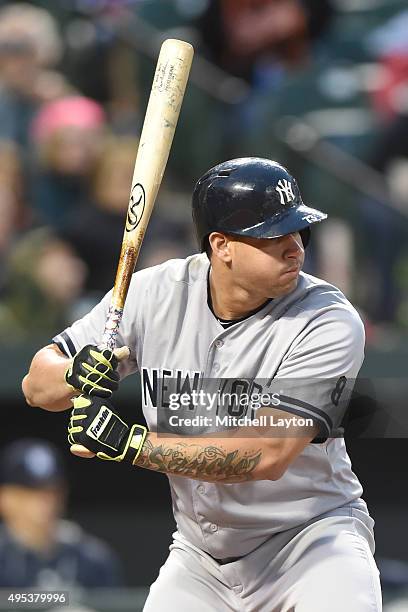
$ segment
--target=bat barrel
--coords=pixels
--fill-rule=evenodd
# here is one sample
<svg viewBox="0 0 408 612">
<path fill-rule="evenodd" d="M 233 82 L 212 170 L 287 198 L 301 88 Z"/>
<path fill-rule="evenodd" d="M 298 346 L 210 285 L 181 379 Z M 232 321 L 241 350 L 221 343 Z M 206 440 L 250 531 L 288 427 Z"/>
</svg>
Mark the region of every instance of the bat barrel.
<svg viewBox="0 0 408 612">
<path fill-rule="evenodd" d="M 164 173 L 177 124 L 194 53 L 193 47 L 187 42 L 168 38 L 162 45 L 157 64 L 138 148 L 132 182 L 120 257 L 102 342 L 113 351 L 127 294 L 144 236 L 157 195 Z"/>
</svg>

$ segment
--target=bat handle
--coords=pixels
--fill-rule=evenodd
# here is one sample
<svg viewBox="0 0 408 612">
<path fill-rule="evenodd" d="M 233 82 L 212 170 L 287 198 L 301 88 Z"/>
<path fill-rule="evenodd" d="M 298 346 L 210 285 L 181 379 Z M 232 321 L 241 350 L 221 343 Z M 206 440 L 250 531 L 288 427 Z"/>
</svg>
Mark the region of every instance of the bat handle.
<svg viewBox="0 0 408 612">
<path fill-rule="evenodd" d="M 124 310 L 120 311 L 111 307 L 109 310 L 108 316 L 106 324 L 101 348 L 107 348 L 113 352 L 119 361 L 126 359 L 130 356 L 130 349 L 126 346 L 120 347 L 115 349 L 116 339 L 121 318 Z M 93 458 L 95 454 L 82 445 L 74 444 L 76 445 L 71 445 L 70 449 L 71 453 L 82 458 Z"/>
<path fill-rule="evenodd" d="M 113 351 L 116 345 L 116 339 L 118 334 L 119 328 L 120 323 L 123 315 L 123 308 L 116 308 L 111 304 L 108 312 L 101 344 L 106 347 L 110 350 Z"/>
<path fill-rule="evenodd" d="M 113 352 L 119 361 L 129 358 L 130 354 L 130 349 L 126 346 L 116 348 L 116 341 L 119 329 L 119 327 L 123 314 L 123 309 L 115 308 L 111 305 L 109 309 L 101 344 L 100 343 L 100 348 L 107 348 Z"/>
</svg>

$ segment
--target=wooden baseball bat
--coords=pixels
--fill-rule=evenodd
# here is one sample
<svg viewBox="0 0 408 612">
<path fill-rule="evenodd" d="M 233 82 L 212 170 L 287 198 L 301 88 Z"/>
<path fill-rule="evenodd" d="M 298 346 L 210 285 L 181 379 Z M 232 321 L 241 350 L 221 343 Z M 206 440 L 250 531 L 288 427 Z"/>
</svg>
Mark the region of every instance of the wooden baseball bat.
<svg viewBox="0 0 408 612">
<path fill-rule="evenodd" d="M 131 188 L 124 233 L 116 277 L 102 340 L 102 345 L 114 351 L 120 322 L 122 318 L 124 306 L 131 279 L 150 217 L 165 170 L 177 123 L 193 57 L 194 50 L 190 44 L 180 40 L 168 39 L 163 42 L 158 59 L 137 153 Z M 93 453 L 79 445 L 74 445 L 70 448 L 72 453 L 82 457 L 94 457 Z"/>
</svg>

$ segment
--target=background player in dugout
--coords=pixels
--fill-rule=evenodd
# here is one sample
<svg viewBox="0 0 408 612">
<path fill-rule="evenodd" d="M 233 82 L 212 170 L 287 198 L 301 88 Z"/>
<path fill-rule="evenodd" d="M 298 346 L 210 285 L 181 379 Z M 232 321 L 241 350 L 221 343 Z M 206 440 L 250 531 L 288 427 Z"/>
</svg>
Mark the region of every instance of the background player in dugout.
<svg viewBox="0 0 408 612">
<path fill-rule="evenodd" d="M 131 357 L 119 363 L 110 351 L 98 349 L 110 300 L 109 293 L 90 313 L 60 334 L 36 354 L 22 386 L 29 404 L 55 411 L 73 408 L 69 428 L 69 443 L 84 445 L 101 459 L 130 462 L 137 466 L 168 474 L 177 528 L 167 561 L 150 591 L 145 611 L 172 610 L 257 610 L 281 612 L 370 612 L 382 610 L 378 571 L 374 561 L 373 521 L 361 496 L 362 488 L 352 470 L 343 439 L 333 436 L 339 416 L 335 402 L 325 402 L 316 380 L 355 379 L 363 361 L 364 329 L 357 312 L 337 288 L 301 271 L 312 224 L 325 220 L 326 214 L 304 205 L 295 179 L 278 163 L 256 157 L 228 161 L 209 170 L 198 182 L 193 193 L 193 217 L 202 253 L 137 272 L 132 278 L 118 342 L 131 348 Z M 144 396 L 144 412 L 148 427 L 123 423 L 111 395 L 118 387 L 119 379 L 139 369 L 145 389 L 167 369 L 215 379 L 253 378 L 281 382 L 296 378 L 313 382 L 280 403 L 280 414 L 313 418 L 313 427 L 289 430 L 291 436 L 252 435 L 254 429 L 242 428 L 221 436 L 194 437 L 194 431 L 160 437 L 157 432 L 159 412 L 150 393 Z"/>
</svg>

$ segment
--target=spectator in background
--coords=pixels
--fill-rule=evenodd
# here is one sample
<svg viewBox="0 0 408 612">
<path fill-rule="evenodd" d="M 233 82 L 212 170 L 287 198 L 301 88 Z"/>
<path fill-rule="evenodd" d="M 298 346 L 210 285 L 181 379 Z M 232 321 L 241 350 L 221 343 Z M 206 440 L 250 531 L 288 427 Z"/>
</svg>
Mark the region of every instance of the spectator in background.
<svg viewBox="0 0 408 612">
<path fill-rule="evenodd" d="M 400 11 L 384 23 L 369 33 L 365 41 L 367 47 L 378 63 L 377 67 L 380 78 L 377 78 L 376 86 L 371 91 L 373 105 L 381 120 L 387 123 L 400 114 L 406 114 L 408 110 L 408 10 Z"/>
<path fill-rule="evenodd" d="M 137 150 L 138 142 L 135 138 L 111 136 L 100 150 L 89 178 L 89 201 L 86 206 L 82 206 L 59 233 L 60 237 L 68 243 L 87 266 L 88 272 L 84 290 L 94 295 L 96 301 L 112 287 L 120 252 L 131 182 Z"/>
<path fill-rule="evenodd" d="M 22 170 L 17 148 L 14 143 L 8 142 L 0 143 L 0 285 L 2 288 L 5 277 L 5 267 L 8 251 L 16 234 L 29 222 L 29 218 L 28 211 L 24 210 L 22 198 Z"/>
<path fill-rule="evenodd" d="M 311 40 L 320 35 L 329 22 L 332 12 L 330 0 L 321 0 L 317 3 L 311 0 L 211 0 L 208 9 L 199 22 L 204 45 L 212 60 L 230 73 L 246 79 L 254 86 L 261 72 L 274 70 L 277 78 L 282 75 L 282 70 L 302 65 L 308 54 Z"/>
<path fill-rule="evenodd" d="M 215 63 L 229 73 L 248 81 L 252 89 L 251 94 L 240 103 L 231 106 L 224 114 L 220 122 L 223 133 L 223 141 L 227 143 L 223 151 L 223 157 L 239 157 L 242 153 L 242 144 L 249 135 L 259 130 L 264 131 L 265 127 L 270 121 L 270 116 L 266 118 L 263 108 L 265 96 L 281 89 L 287 80 L 289 73 L 304 67 L 310 55 L 312 41 L 320 36 L 329 23 L 332 12 L 330 0 L 321 0 L 317 3 L 313 0 L 210 0 L 208 9 L 198 21 L 197 26 L 202 35 L 203 51 Z"/>
<path fill-rule="evenodd" d="M 39 105 L 44 101 L 56 98 L 68 92 L 69 86 L 60 73 L 49 69 L 56 65 L 61 55 L 62 47 L 59 33 L 53 17 L 44 9 L 25 3 L 12 3 L 0 9 L 0 139 L 13 142 L 20 146 L 23 153 L 28 143 L 29 125 Z"/>
<path fill-rule="evenodd" d="M 81 207 L 87 203 L 88 195 L 89 176 L 95 161 L 103 146 L 106 123 L 106 118 L 102 107 L 91 99 L 80 96 L 60 98 L 43 106 L 34 120 L 31 129 L 36 156 L 36 163 L 32 170 L 32 203 L 37 222 L 60 229 L 64 227 L 79 211 Z"/>
<path fill-rule="evenodd" d="M 360 218 L 368 248 L 372 268 L 370 272 L 370 285 L 367 289 L 367 312 L 375 323 L 388 322 L 408 326 L 408 281 L 407 277 L 408 255 L 406 244 L 406 236 L 408 225 L 408 113 L 396 117 L 383 131 L 375 144 L 369 161 L 376 170 L 383 173 L 392 195 L 400 210 L 391 208 L 388 203 L 367 199 L 360 203 Z M 403 214 L 401 218 L 400 209 Z"/>
<path fill-rule="evenodd" d="M 69 9 L 70 15 L 65 25 L 66 52 L 64 58 L 64 69 L 70 80 L 82 94 L 99 102 L 108 112 L 115 133 L 137 135 L 140 131 L 142 118 L 139 112 L 138 61 L 132 38 L 128 41 L 125 40 L 124 32 L 133 16 L 131 4 L 139 4 L 139 0 L 105 0 L 101 2 L 84 2 L 80 0 L 72 0 Z"/>
<path fill-rule="evenodd" d="M 90 201 L 89 206 L 83 206 L 59 234 L 62 239 L 68 243 L 87 266 L 88 273 L 85 285 L 85 290 L 90 298 L 96 302 L 113 286 L 123 236 L 126 212 L 128 206 L 130 189 L 138 143 L 137 139 L 124 136 L 111 136 L 105 143 L 96 162 L 91 176 Z M 161 263 L 170 257 L 185 257 L 192 250 L 187 229 L 178 222 L 162 215 L 159 202 L 150 221 L 141 255 L 142 265 L 153 265 Z"/>
<path fill-rule="evenodd" d="M 408 38 L 408 10 L 404 9 L 398 12 L 378 27 L 368 33 L 365 44 L 377 62 L 377 79 L 371 93 L 373 107 L 382 128 L 372 147 L 368 160 L 371 166 L 383 175 L 393 199 L 393 203 L 368 198 L 360 203 L 361 226 L 363 227 L 370 256 L 366 266 L 371 265 L 370 273 L 371 283 L 366 289 L 366 310 L 375 323 L 396 323 L 408 328 L 408 252 L 406 244 L 406 237 L 408 226 Z"/>
<path fill-rule="evenodd" d="M 70 246 L 54 236 L 46 227 L 31 231 L 14 245 L 9 258 L 8 275 L 5 285 L 3 299 L 0 303 L 0 340 L 4 342 L 23 340 L 28 336 L 53 333 L 63 322 L 68 323 L 73 318 L 72 311 L 83 289 L 86 273 L 85 266 L 72 250 Z"/>
<path fill-rule="evenodd" d="M 118 587 L 122 585 L 120 567 L 115 556 L 105 543 L 87 534 L 76 524 L 61 519 L 66 500 L 67 484 L 61 459 L 55 447 L 39 439 L 19 439 L 4 449 L 0 462 L 0 510 L 3 522 L 0 532 L 0 587 L 50 589 Z"/>
</svg>

